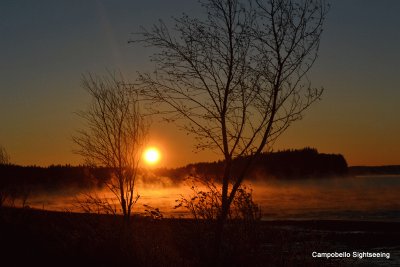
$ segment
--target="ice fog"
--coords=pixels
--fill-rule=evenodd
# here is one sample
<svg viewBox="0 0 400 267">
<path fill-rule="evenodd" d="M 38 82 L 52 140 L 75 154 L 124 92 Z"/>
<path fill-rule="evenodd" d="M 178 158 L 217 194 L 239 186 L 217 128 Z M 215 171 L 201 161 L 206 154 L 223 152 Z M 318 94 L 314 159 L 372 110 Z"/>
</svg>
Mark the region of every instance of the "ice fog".
<svg viewBox="0 0 400 267">
<path fill-rule="evenodd" d="M 400 188 L 400 176 L 358 176 L 352 177 L 291 180 L 284 180 L 272 179 L 267 181 L 245 182 L 246 186 L 253 191 L 253 200 L 261 206 L 262 216 L 264 220 L 287 219 L 340 219 L 400 221 L 400 197 L 398 193 Z M 192 193 L 190 181 L 175 184 L 168 176 L 147 181 L 137 180 L 137 192 L 140 196 L 134 208 L 134 213 L 143 213 L 145 209 L 144 205 L 149 205 L 160 210 L 166 217 L 188 217 L 188 213 L 184 208 L 174 209 L 176 202 L 181 196 L 190 197 Z M 94 194 L 107 200 L 111 203 L 117 203 L 116 197 L 105 188 L 87 191 L 68 189 L 64 191 L 32 193 L 27 201 L 28 205 L 33 208 L 64 211 L 80 211 L 77 202 L 86 194 Z"/>
</svg>

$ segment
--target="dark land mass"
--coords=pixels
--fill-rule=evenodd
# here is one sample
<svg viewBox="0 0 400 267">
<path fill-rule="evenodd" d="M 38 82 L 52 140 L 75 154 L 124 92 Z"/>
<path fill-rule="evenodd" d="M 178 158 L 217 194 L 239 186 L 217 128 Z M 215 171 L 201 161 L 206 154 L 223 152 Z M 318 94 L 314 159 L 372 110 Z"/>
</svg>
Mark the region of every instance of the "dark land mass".
<svg viewBox="0 0 400 267">
<path fill-rule="evenodd" d="M 170 219 L 154 220 L 143 217 L 134 217 L 130 225 L 124 225 L 121 217 L 116 216 L 45 211 L 30 209 L 3 208 L 0 211 L 0 262 L 2 266 L 216 266 L 212 251 L 214 238 L 213 223 L 209 221 L 198 221 L 186 219 Z M 400 266 L 400 222 L 336 221 L 259 221 L 255 222 L 233 221 L 226 226 L 225 239 L 223 245 L 223 266 Z M 321 252 L 381 252 L 390 253 L 390 259 L 382 258 L 348 258 L 340 259 L 312 258 L 312 251 Z"/>
<path fill-rule="evenodd" d="M 45 192 L 61 190 L 68 188 L 84 189 L 99 188 L 103 187 L 106 181 L 111 178 L 111 168 L 82 166 L 58 165 L 52 165 L 48 167 L 30 166 L 20 166 L 19 165 L 0 165 L 0 190 L 7 190 L 9 194 L 15 194 L 19 195 L 28 193 L 25 191 L 45 191 Z M 290 150 L 261 154 L 251 167 L 247 180 L 266 180 L 275 178 L 284 179 L 317 178 L 335 176 L 342 176 L 348 173 L 347 163 L 344 157 L 339 154 L 323 154 L 312 148 L 305 148 L 300 150 Z M 222 175 L 224 164 L 223 160 L 218 162 L 202 163 L 198 163 L 190 164 L 184 167 L 172 169 L 161 169 L 155 170 L 153 175 L 146 175 L 146 182 L 152 183 L 152 179 L 159 179 L 159 177 L 170 177 L 172 181 L 179 185 L 189 174 L 204 179 L 209 180 L 213 179 L 218 181 L 218 177 Z M 235 176 L 247 161 L 247 156 L 234 159 L 232 175 Z"/>
<path fill-rule="evenodd" d="M 267 153 L 263 153 L 255 160 L 251 166 L 251 170 L 247 176 L 247 180 L 265 180 L 277 178 L 282 179 L 320 178 L 343 176 L 348 174 L 348 165 L 342 154 L 329 154 L 319 153 L 315 148 L 305 148 L 298 150 L 287 150 Z M 215 162 L 195 163 L 181 168 L 159 170 L 158 172 L 160 175 L 172 177 L 176 179 L 181 179 L 188 174 L 192 174 L 207 179 L 211 179 L 222 175 L 224 166 L 224 161 L 219 161 Z M 234 176 L 239 174 L 239 172 L 248 161 L 248 157 L 239 157 L 234 160 L 232 173 Z"/>
<path fill-rule="evenodd" d="M 328 154 L 320 153 L 311 147 L 298 150 L 288 150 L 261 154 L 254 162 L 246 179 L 248 181 L 265 181 L 271 179 L 283 179 L 287 180 L 307 178 L 319 179 L 333 177 L 352 175 L 385 175 L 389 174 L 400 175 L 400 165 L 388 166 L 358 166 L 348 167 L 346 160 L 341 154 Z M 55 192 L 69 188 L 76 189 L 84 189 L 103 188 L 106 182 L 110 179 L 112 170 L 108 168 L 100 167 L 62 165 L 52 165 L 48 167 L 8 165 L 0 165 L 0 197 L 5 194 L 15 198 L 35 192 Z M 217 180 L 222 174 L 224 165 L 223 161 L 195 163 L 183 167 L 170 169 L 164 168 L 155 169 L 153 174 L 144 176 L 145 182 L 151 183 L 159 180 L 160 177 L 169 177 L 173 183 L 179 184 L 189 176 L 194 176 L 206 180 Z M 249 158 L 241 157 L 234 159 L 232 175 L 236 176 Z"/>
<path fill-rule="evenodd" d="M 48 191 L 69 187 L 78 188 L 90 188 L 98 186 L 100 187 L 104 185 L 105 181 L 109 180 L 111 171 L 109 168 L 99 167 L 95 168 L 86 166 L 54 165 L 48 167 L 9 165 L 0 165 L 0 188 L 10 186 L 25 185 L 35 189 L 41 189 Z"/>
</svg>

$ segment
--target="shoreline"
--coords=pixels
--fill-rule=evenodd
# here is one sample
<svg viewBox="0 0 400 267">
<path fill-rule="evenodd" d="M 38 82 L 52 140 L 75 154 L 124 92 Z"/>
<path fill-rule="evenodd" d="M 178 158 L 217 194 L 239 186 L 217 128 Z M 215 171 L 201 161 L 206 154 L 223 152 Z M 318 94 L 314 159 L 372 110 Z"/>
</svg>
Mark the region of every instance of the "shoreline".
<svg viewBox="0 0 400 267">
<path fill-rule="evenodd" d="M 13 266 L 24 266 L 35 263 L 45 266 L 70 266 L 74 264 L 93 266 L 124 266 L 128 265 L 145 266 L 213 266 L 212 250 L 214 239 L 214 223 L 207 221 L 197 221 L 193 219 L 166 218 L 159 220 L 143 217 L 134 216 L 128 228 L 123 225 L 121 216 L 92 214 L 3 207 L 0 211 L 0 263 L 18 260 Z M 345 266 L 366 263 L 373 265 L 391 266 L 400 263 L 400 222 L 351 221 L 343 220 L 274 220 L 254 222 L 232 221 L 226 225 L 225 232 L 224 255 L 227 266 L 265 266 L 266 262 L 270 266 Z M 390 253 L 390 258 L 374 258 L 334 257 L 328 258 L 311 256 L 315 253 L 328 253 L 343 252 Z M 25 256 L 21 257 L 21 251 Z M 65 262 L 59 262 L 61 258 Z"/>
</svg>

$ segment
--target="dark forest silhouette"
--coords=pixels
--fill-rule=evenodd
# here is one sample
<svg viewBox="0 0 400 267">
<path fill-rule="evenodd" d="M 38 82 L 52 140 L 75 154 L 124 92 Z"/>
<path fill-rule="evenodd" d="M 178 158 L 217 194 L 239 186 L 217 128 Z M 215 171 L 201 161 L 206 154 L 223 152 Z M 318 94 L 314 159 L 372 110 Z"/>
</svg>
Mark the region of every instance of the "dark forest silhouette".
<svg viewBox="0 0 400 267">
<path fill-rule="evenodd" d="M 112 172 L 111 168 L 82 166 L 60 165 L 52 165 L 48 167 L 8 165 L 0 165 L 0 188 L 18 188 L 19 186 L 26 185 L 33 189 L 50 191 L 71 188 L 84 189 L 98 187 L 103 187 L 110 178 Z M 299 150 L 290 150 L 268 153 L 263 153 L 254 164 L 252 170 L 249 175 L 248 180 L 267 180 L 273 177 L 281 179 L 318 178 L 329 176 L 345 175 L 348 170 L 347 164 L 345 158 L 339 154 L 323 154 L 312 148 L 306 148 Z M 155 170 L 155 175 L 159 177 L 169 177 L 173 182 L 178 183 L 182 182 L 187 176 L 194 175 L 207 180 L 216 179 L 223 171 L 223 161 L 217 161 L 219 162 L 195 163 L 179 168 L 168 169 L 164 168 Z M 234 160 L 234 164 L 235 168 L 240 168 L 245 162 L 246 158 L 242 157 Z"/>
<path fill-rule="evenodd" d="M 328 154 L 320 153 L 314 148 L 297 149 L 266 153 L 262 153 L 254 163 L 251 170 L 246 180 L 267 180 L 272 178 L 287 179 L 316 178 L 321 178 L 331 176 L 340 176 L 348 174 L 348 167 L 345 158 L 340 154 Z M 162 176 L 168 176 L 178 180 L 182 179 L 190 174 L 206 179 L 213 179 L 218 181 L 218 176 L 222 176 L 224 161 L 210 162 L 190 164 L 182 168 L 158 170 L 158 174 Z M 235 158 L 233 165 L 233 175 L 246 163 L 246 157 Z"/>
<path fill-rule="evenodd" d="M 21 186 L 28 186 L 32 189 L 49 191 L 54 190 L 59 190 L 67 188 L 90 188 L 98 186 L 101 187 L 110 177 L 111 170 L 108 168 L 97 167 L 99 168 L 93 168 L 85 166 L 57 165 L 52 165 L 48 167 L 30 166 L 6 165 L 0 165 L 0 188 L 17 188 Z"/>
</svg>

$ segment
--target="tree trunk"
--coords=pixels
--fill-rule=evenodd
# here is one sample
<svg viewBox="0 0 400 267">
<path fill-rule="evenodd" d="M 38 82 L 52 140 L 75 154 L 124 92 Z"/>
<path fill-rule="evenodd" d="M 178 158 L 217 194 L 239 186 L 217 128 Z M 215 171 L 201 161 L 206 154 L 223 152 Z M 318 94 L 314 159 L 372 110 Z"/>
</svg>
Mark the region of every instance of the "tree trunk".
<svg viewBox="0 0 400 267">
<path fill-rule="evenodd" d="M 222 190 L 221 209 L 219 215 L 217 219 L 215 230 L 215 241 L 214 256 L 213 258 L 217 260 L 219 266 L 222 266 L 223 260 L 223 250 L 224 228 L 228 216 L 230 204 L 228 197 L 228 190 L 229 182 L 231 171 L 231 159 L 226 159 L 224 174 L 222 182 Z"/>
<path fill-rule="evenodd" d="M 216 222 L 216 226 L 215 231 L 216 231 L 215 236 L 215 246 L 214 250 L 215 256 L 214 258 L 218 260 L 218 264 L 222 266 L 223 256 L 223 247 L 224 231 L 224 227 L 227 220 L 228 211 L 228 207 L 224 208 L 222 208 L 221 213 L 219 217 Z"/>
</svg>

